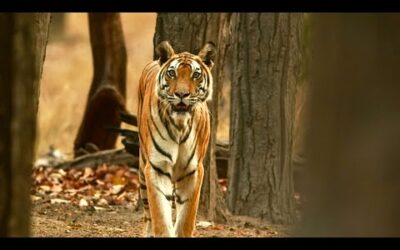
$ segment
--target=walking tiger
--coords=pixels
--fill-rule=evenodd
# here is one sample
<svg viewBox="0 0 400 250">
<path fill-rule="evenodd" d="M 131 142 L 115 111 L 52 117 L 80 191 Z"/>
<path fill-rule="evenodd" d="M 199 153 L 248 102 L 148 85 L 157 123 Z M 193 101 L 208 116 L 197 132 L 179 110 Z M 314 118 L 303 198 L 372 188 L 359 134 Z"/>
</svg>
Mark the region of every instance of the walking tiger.
<svg viewBox="0 0 400 250">
<path fill-rule="evenodd" d="M 203 166 L 203 160 L 206 154 L 210 136 L 210 117 L 206 101 L 211 100 L 213 85 L 213 80 L 211 72 L 215 55 L 215 45 L 209 41 L 197 55 L 186 52 L 176 54 L 169 42 L 165 41 L 158 45 L 156 49 L 159 59 L 148 64 L 144 69 L 139 82 L 139 91 L 138 122 L 140 147 L 139 166 L 140 195 L 144 208 L 144 219 L 146 223 L 146 235 L 158 237 L 191 237 L 195 226 L 197 212 L 204 171 Z M 174 224 L 172 216 L 172 202 L 176 203 L 176 218 Z"/>
</svg>

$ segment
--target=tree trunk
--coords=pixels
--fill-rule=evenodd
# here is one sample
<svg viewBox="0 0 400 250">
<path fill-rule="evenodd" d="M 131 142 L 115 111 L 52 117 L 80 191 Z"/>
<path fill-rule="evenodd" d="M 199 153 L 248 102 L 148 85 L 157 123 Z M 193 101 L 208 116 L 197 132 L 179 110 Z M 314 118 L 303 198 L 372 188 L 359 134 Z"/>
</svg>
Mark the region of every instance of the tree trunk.
<svg viewBox="0 0 400 250">
<path fill-rule="evenodd" d="M 211 135 L 208 149 L 208 153 L 204 163 L 205 170 L 200 203 L 200 211 L 205 213 L 209 220 L 225 220 L 225 205 L 222 196 L 222 192 L 218 187 L 215 154 L 216 133 L 218 122 L 218 103 L 221 90 L 221 84 L 223 81 L 223 72 L 226 55 L 229 46 L 227 42 L 229 38 L 224 29 L 229 27 L 230 14 L 190 13 L 161 13 L 157 14 L 156 31 L 154 37 L 154 47 L 164 40 L 169 40 L 176 52 L 181 52 L 186 51 L 197 54 L 202 47 L 209 41 L 213 41 L 217 47 L 217 54 L 215 60 L 215 67 L 212 71 L 214 80 L 213 93 L 212 101 L 209 103 L 209 107 L 211 116 Z M 155 54 L 154 59 L 157 59 Z"/>
<path fill-rule="evenodd" d="M 295 87 L 299 72 L 299 35 L 302 22 L 302 14 L 286 13 L 240 13 L 233 16 L 233 39 L 235 46 L 233 50 L 233 66 L 232 71 L 230 139 L 231 147 L 228 175 L 228 206 L 233 213 L 258 217 L 277 223 L 293 223 L 295 214 L 293 196 L 292 157 L 292 139 L 294 115 Z"/>
<path fill-rule="evenodd" d="M 49 42 L 57 40 L 62 38 L 64 34 L 65 30 L 65 13 L 61 12 L 56 12 L 51 14 L 51 20 L 50 29 Z"/>
<path fill-rule="evenodd" d="M 75 157 L 96 151 L 114 148 L 118 135 L 107 130 L 106 127 L 119 127 L 121 122 L 119 112 L 125 109 L 126 85 L 126 69 L 127 59 L 122 27 L 119 13 L 89 13 L 89 17 L 90 39 L 92 48 L 94 71 L 94 76 L 88 96 L 85 113 L 74 144 L 74 151 Z"/>
<path fill-rule="evenodd" d="M 48 37 L 48 32 L 50 20 L 50 14 L 22 14 L 2 13 L 0 19 L 0 128 L 0 236 L 30 236 L 30 194 L 31 172 L 35 148 L 36 128 L 36 121 L 39 93 L 39 88 Z"/>
<path fill-rule="evenodd" d="M 400 210 L 399 154 L 400 148 L 400 97 L 400 77 L 398 68 L 400 64 L 400 15 L 394 14 L 311 14 L 312 67 L 310 88 L 311 88 L 309 137 L 307 150 L 310 162 L 310 175 L 304 219 L 305 223 L 304 234 L 316 236 L 400 236 L 400 222 L 398 214 Z"/>
</svg>

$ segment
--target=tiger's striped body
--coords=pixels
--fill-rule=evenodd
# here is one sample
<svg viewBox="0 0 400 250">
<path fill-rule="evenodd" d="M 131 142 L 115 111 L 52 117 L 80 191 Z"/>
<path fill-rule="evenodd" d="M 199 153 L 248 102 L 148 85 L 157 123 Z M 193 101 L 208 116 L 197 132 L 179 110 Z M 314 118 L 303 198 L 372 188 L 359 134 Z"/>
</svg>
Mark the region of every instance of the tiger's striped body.
<svg viewBox="0 0 400 250">
<path fill-rule="evenodd" d="M 140 147 L 140 166 L 139 177 L 141 198 L 145 209 L 144 214 L 146 224 L 146 234 L 156 236 L 191 236 L 194 228 L 203 176 L 203 162 L 209 141 L 210 127 L 210 120 L 206 100 L 210 100 L 212 85 L 212 79 L 209 67 L 203 63 L 200 57 L 187 53 L 175 54 L 169 44 L 164 44 L 162 49 L 171 50 L 168 59 L 162 62 L 163 57 L 147 65 L 143 71 L 139 85 L 139 99 L 138 116 Z M 172 217 L 172 203 L 174 199 L 176 206 L 176 220 L 174 225 Z"/>
</svg>

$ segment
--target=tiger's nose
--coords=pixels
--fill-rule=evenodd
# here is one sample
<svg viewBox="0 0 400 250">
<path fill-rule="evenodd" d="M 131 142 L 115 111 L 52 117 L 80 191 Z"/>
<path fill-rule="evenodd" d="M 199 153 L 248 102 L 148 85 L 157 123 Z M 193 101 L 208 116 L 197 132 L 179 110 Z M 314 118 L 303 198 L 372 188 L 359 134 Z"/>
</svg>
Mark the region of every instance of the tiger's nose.
<svg viewBox="0 0 400 250">
<path fill-rule="evenodd" d="M 190 95 L 188 91 L 176 91 L 175 94 L 176 96 L 181 98 L 182 99 L 189 96 Z"/>
</svg>

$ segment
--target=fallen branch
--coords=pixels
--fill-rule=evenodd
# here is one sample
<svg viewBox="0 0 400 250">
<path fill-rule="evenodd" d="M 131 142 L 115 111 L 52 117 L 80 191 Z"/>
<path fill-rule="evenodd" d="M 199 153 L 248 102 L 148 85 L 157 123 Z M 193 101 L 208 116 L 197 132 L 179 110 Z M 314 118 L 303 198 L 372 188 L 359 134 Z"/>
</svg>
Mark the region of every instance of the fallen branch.
<svg viewBox="0 0 400 250">
<path fill-rule="evenodd" d="M 133 155 L 129 153 L 124 149 L 115 149 L 113 150 L 106 150 L 93 153 L 78 157 L 73 160 L 64 162 L 53 167 L 56 168 L 63 169 L 72 168 L 76 168 L 78 169 L 88 167 L 96 167 L 103 164 L 120 165 L 127 165 L 132 168 L 138 168 L 138 157 Z"/>
<path fill-rule="evenodd" d="M 54 168 L 64 169 L 71 168 L 75 168 L 79 169 L 87 167 L 95 167 L 103 164 L 118 165 L 127 165 L 131 168 L 136 169 L 139 167 L 138 149 L 133 141 L 129 141 L 127 137 L 123 143 L 128 145 L 128 146 L 131 150 L 134 154 L 127 152 L 127 150 L 123 149 L 106 150 L 81 156 L 70 161 L 66 161 L 60 164 L 54 166 Z M 227 164 L 229 156 L 228 144 L 223 142 L 217 142 L 216 152 L 218 176 L 221 178 L 226 178 L 227 174 Z"/>
</svg>

